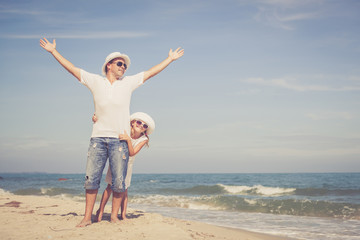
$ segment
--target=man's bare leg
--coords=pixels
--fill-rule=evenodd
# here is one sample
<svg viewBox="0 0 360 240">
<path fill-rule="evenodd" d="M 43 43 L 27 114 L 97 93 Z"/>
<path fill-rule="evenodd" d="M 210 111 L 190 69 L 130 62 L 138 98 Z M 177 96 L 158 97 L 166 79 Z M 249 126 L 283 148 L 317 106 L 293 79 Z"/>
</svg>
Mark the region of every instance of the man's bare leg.
<svg viewBox="0 0 360 240">
<path fill-rule="evenodd" d="M 96 189 L 92 190 L 86 190 L 86 202 L 85 211 L 85 215 L 83 219 L 76 227 L 85 227 L 91 224 L 93 224 L 92 223 L 91 219 L 94 206 L 98 190 Z"/>
<path fill-rule="evenodd" d="M 122 220 L 126 220 L 127 219 L 126 214 L 127 210 L 128 196 L 128 190 L 126 190 L 125 193 L 124 197 L 121 202 L 121 216 Z"/>
<path fill-rule="evenodd" d="M 114 223 L 119 223 L 120 221 L 118 217 L 118 214 L 123 197 L 124 199 L 125 192 L 117 192 L 113 191 L 112 209 L 111 216 L 111 222 Z"/>
</svg>

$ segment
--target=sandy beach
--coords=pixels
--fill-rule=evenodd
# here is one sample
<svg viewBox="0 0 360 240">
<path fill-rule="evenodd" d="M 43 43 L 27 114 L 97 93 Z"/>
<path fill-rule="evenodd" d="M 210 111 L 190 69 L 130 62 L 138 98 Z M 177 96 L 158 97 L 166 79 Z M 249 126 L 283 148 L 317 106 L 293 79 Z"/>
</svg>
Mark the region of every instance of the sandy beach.
<svg viewBox="0 0 360 240">
<path fill-rule="evenodd" d="M 207 239 L 248 240 L 272 240 L 291 239 L 282 237 L 250 232 L 242 230 L 215 226 L 208 224 L 165 217 L 159 214 L 145 212 L 133 209 L 129 209 L 127 214 L 128 220 L 123 221 L 119 224 L 109 223 L 109 217 L 110 205 L 105 210 L 104 219 L 101 223 L 96 223 L 84 228 L 76 228 L 75 225 L 81 221 L 85 204 L 68 199 L 61 199 L 39 196 L 23 196 L 4 193 L 0 195 L 0 238 L 4 240 L 7 239 L 102 239 L 105 237 L 107 239 L 147 239 L 151 240 L 166 239 L 177 239 L 181 240 L 192 239 L 198 240 Z"/>
</svg>

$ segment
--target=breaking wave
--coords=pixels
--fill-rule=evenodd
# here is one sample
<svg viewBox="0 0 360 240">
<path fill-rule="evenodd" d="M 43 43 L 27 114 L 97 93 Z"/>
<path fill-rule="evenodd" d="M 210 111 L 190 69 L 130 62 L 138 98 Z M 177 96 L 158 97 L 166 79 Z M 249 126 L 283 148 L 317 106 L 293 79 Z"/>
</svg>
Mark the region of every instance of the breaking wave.
<svg viewBox="0 0 360 240">
<path fill-rule="evenodd" d="M 223 194 L 246 195 L 250 195 L 271 196 L 278 196 L 292 194 L 297 190 L 294 188 L 266 187 L 261 185 L 250 186 L 252 187 L 246 186 L 235 186 L 219 184 L 215 185 L 200 185 L 189 188 L 181 189 L 177 189 L 167 188 L 160 190 L 164 193 L 177 194 L 204 195 L 214 195 Z"/>
<path fill-rule="evenodd" d="M 360 219 L 360 204 L 336 203 L 324 201 L 301 199 L 303 200 L 289 199 L 257 198 L 247 198 L 236 196 L 227 195 L 215 196 L 183 196 L 171 195 L 167 196 L 161 195 L 138 195 L 130 198 L 130 202 L 136 204 L 153 205 L 165 207 L 173 207 L 193 209 L 219 210 L 243 212 L 265 213 L 300 216 L 325 217 L 329 217 L 349 219 Z"/>
</svg>

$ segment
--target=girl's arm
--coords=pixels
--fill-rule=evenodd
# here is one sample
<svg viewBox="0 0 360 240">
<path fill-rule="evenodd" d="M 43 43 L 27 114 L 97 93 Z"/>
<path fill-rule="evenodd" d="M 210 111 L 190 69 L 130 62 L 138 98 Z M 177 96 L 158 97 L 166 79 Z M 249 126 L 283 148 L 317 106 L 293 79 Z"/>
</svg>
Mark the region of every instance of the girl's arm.
<svg viewBox="0 0 360 240">
<path fill-rule="evenodd" d="M 137 154 L 142 148 L 147 142 L 148 144 L 148 140 L 145 140 L 136 145 L 135 148 L 132 145 L 131 139 L 125 131 L 125 134 L 120 134 L 119 137 L 122 140 L 126 140 L 128 145 L 129 153 L 130 156 L 133 156 Z M 97 117 L 94 112 L 93 118 L 92 116 L 92 120 L 95 124 L 97 121 Z"/>
<path fill-rule="evenodd" d="M 148 140 L 143 141 L 135 146 L 135 149 L 132 145 L 131 139 L 129 135 L 128 135 L 126 131 L 124 132 L 126 133 L 119 135 L 120 140 L 126 140 L 128 145 L 129 152 L 129 156 L 133 156 L 137 154 L 148 141 Z"/>
<path fill-rule="evenodd" d="M 130 154 L 130 156 L 134 156 L 135 155 L 139 152 L 140 152 L 140 151 L 145 144 L 148 143 L 148 140 L 145 140 L 141 142 L 135 146 L 135 147 L 134 149 L 132 145 L 131 147 L 133 150 L 133 155 Z M 129 153 L 130 151 L 130 146 L 129 148 Z"/>
</svg>

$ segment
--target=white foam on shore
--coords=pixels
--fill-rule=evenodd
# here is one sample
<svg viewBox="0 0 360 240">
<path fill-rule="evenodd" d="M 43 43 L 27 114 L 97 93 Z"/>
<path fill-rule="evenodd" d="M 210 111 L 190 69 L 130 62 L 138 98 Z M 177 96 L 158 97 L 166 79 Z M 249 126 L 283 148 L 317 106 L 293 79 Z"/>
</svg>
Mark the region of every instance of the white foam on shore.
<svg viewBox="0 0 360 240">
<path fill-rule="evenodd" d="M 216 184 L 219 186 L 223 188 L 225 188 L 223 189 L 229 193 L 234 194 L 244 193 L 248 191 L 251 191 L 252 187 L 246 186 L 232 186 L 220 184 Z"/>
<path fill-rule="evenodd" d="M 5 190 L 0 188 L 0 195 L 14 195 L 10 192 Z"/>
<path fill-rule="evenodd" d="M 41 194 L 46 195 L 53 189 L 51 188 L 41 188 L 40 191 L 41 189 Z"/>
<path fill-rule="evenodd" d="M 360 232 L 360 220 L 346 220 L 329 218 L 311 217 L 281 215 L 258 213 L 252 213 L 225 211 L 216 211 L 205 209 L 199 209 L 164 207 L 155 206 L 150 204 L 134 204 L 130 202 L 131 208 L 139 209 L 148 212 L 153 212 L 161 214 L 165 216 L 202 222 L 220 226 L 242 229 L 250 231 L 257 232 L 301 239 L 316 240 L 320 239 L 327 240 L 359 240 Z"/>
<path fill-rule="evenodd" d="M 270 196 L 277 195 L 282 195 L 291 193 L 295 191 L 297 189 L 293 188 L 286 188 L 274 187 L 276 188 L 270 187 L 265 187 L 261 185 L 257 185 L 253 187 L 257 188 L 256 189 L 256 192 L 262 195 L 266 195 Z"/>
<path fill-rule="evenodd" d="M 204 200 L 204 197 L 189 197 L 173 195 L 168 196 L 160 195 L 153 195 L 149 196 L 137 196 L 131 197 L 130 201 L 135 204 L 143 204 L 157 206 L 172 207 L 190 209 L 215 210 L 221 210 L 221 208 L 202 203 L 199 201 Z"/>
<path fill-rule="evenodd" d="M 231 194 L 255 195 L 275 196 L 289 194 L 295 191 L 297 189 L 293 188 L 289 188 L 271 187 L 267 187 L 260 185 L 255 185 L 251 187 L 247 186 L 232 186 L 228 185 L 218 184 L 218 186 L 221 186 L 226 191 Z"/>
</svg>

